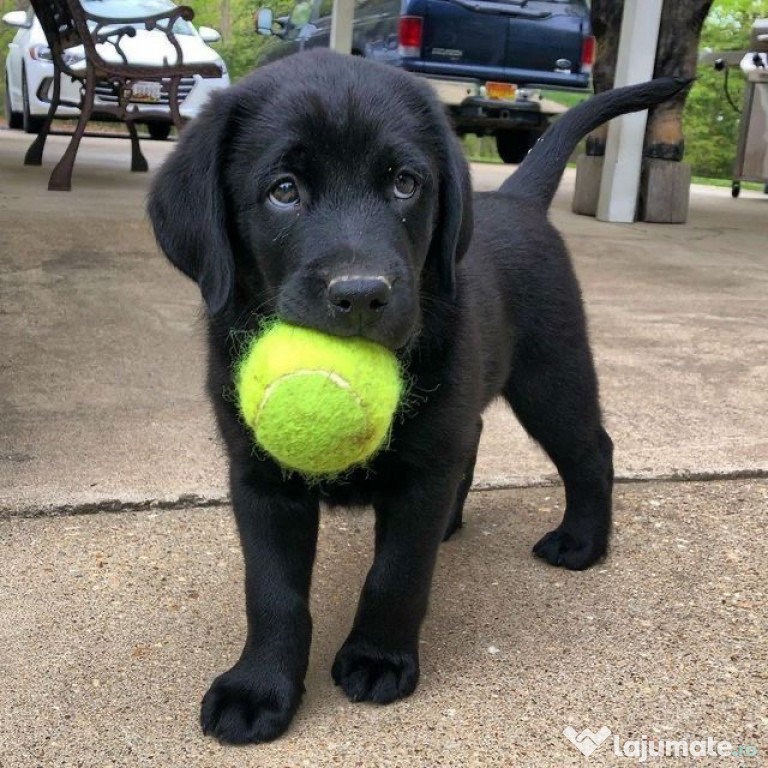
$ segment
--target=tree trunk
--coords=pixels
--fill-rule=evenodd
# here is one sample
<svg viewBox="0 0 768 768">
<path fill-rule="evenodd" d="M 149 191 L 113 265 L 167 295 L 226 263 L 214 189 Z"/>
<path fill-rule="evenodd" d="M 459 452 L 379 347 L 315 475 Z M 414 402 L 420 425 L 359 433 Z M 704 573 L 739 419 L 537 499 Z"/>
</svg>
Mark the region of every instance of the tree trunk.
<svg viewBox="0 0 768 768">
<path fill-rule="evenodd" d="M 231 13 L 230 0 L 220 0 L 220 32 L 224 41 L 229 41 L 231 36 Z"/>
</svg>

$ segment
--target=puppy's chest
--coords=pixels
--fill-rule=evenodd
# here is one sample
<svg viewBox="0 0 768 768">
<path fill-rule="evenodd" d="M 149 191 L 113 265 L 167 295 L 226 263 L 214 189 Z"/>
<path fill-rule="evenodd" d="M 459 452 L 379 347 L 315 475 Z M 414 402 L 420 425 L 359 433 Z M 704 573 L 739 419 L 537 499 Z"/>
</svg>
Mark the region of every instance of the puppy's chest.
<svg viewBox="0 0 768 768">
<path fill-rule="evenodd" d="M 363 477 L 358 477 L 356 472 L 350 478 L 330 484 L 323 484 L 319 490 L 320 501 L 330 508 L 342 507 L 347 508 L 358 508 L 368 506 L 372 503 L 374 492 L 373 483 Z"/>
<path fill-rule="evenodd" d="M 402 479 L 398 481 L 398 474 L 390 465 L 396 463 L 393 456 L 383 453 L 373 459 L 369 466 L 356 469 L 339 480 L 331 482 L 324 482 L 318 486 L 318 493 L 320 501 L 329 507 L 359 508 L 371 505 L 375 499 L 380 499 L 398 492 Z"/>
</svg>

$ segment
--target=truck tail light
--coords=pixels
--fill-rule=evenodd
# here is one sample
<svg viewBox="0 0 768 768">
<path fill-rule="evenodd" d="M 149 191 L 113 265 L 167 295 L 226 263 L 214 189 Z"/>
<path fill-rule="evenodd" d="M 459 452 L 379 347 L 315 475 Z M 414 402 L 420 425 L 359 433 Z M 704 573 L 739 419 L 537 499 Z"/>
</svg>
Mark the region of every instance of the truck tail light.
<svg viewBox="0 0 768 768">
<path fill-rule="evenodd" d="M 421 54 L 423 29 L 423 18 L 416 16 L 402 16 L 399 21 L 398 36 L 398 52 L 401 57 L 419 57 Z"/>
<path fill-rule="evenodd" d="M 592 72 L 595 61 L 596 49 L 596 41 L 594 36 L 587 36 L 583 38 L 581 64 L 581 72 L 585 74 L 591 74 Z"/>
</svg>

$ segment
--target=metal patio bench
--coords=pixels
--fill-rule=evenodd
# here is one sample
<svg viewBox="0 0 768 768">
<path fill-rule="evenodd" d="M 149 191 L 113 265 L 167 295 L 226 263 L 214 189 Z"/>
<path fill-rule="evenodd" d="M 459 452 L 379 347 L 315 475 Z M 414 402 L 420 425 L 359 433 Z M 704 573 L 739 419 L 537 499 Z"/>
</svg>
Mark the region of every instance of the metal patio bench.
<svg viewBox="0 0 768 768">
<path fill-rule="evenodd" d="M 148 166 L 140 147 L 135 121 L 169 114 L 165 109 L 145 109 L 140 113 L 134 107 L 140 96 L 133 93 L 138 83 L 158 83 L 174 124 L 179 131 L 184 123 L 179 110 L 179 89 L 182 79 L 196 75 L 206 78 L 221 78 L 223 73 L 216 63 L 184 63 L 182 49 L 174 33 L 174 26 L 179 20 L 190 21 L 194 18 L 193 10 L 185 6 L 175 7 L 161 14 L 132 18 L 109 18 L 95 15 L 84 9 L 78 0 L 31 0 L 34 11 L 44 31 L 51 53 L 54 70 L 50 107 L 43 126 L 25 156 L 24 165 L 41 165 L 44 148 L 57 109 L 60 105 L 79 107 L 80 115 L 69 145 L 51 174 L 48 190 L 69 191 L 74 163 L 87 124 L 94 112 L 94 101 L 97 89 L 109 88 L 114 96 L 114 103 L 99 103 L 97 115 L 106 115 L 125 123 L 131 136 L 131 171 L 146 171 Z M 149 31 L 156 30 L 163 33 L 175 52 L 175 62 L 155 66 L 129 63 L 121 45 L 124 38 L 136 36 L 136 24 Z M 60 83 L 62 74 L 82 84 L 79 104 L 60 99 Z M 109 44 L 120 59 L 116 62 L 106 61 L 96 46 Z M 66 52 L 81 45 L 85 57 L 73 64 L 73 57 Z"/>
</svg>

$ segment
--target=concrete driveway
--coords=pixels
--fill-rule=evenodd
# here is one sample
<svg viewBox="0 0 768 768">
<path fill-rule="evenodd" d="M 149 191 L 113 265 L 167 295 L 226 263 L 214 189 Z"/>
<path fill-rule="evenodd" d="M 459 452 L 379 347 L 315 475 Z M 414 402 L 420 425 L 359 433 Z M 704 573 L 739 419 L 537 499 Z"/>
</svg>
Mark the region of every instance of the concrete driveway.
<svg viewBox="0 0 768 768">
<path fill-rule="evenodd" d="M 313 597 L 316 633 L 305 702 L 290 733 L 276 744 L 244 750 L 223 749 L 198 735 L 197 703 L 211 677 L 236 659 L 243 629 L 239 550 L 226 504 L 225 469 L 202 388 L 203 350 L 198 292 L 159 257 L 143 213 L 148 177 L 128 173 L 128 142 L 103 138 L 85 139 L 71 194 L 46 192 L 47 177 L 65 139 L 53 136 L 43 169 L 21 167 L 27 136 L 0 130 L 0 530 L 4 564 L 0 573 L 0 674 L 6 684 L 0 702 L 0 766 L 322 766 L 562 766 L 587 764 L 562 730 L 608 727 L 613 735 L 589 758 L 589 765 L 631 764 L 612 752 L 636 739 L 716 739 L 759 750 L 730 764 L 763 765 L 768 752 L 767 547 L 764 533 L 768 508 L 768 258 L 766 252 L 768 198 L 752 192 L 733 202 L 727 189 L 694 188 L 689 226 L 607 225 L 569 213 L 572 174 L 566 175 L 552 215 L 568 241 L 583 286 L 620 481 L 617 491 L 615 545 L 607 563 L 582 575 L 549 568 L 529 556 L 530 545 L 559 520 L 563 501 L 549 464 L 501 405 L 490 411 L 478 471 L 464 531 L 443 548 L 422 649 L 423 683 L 414 698 L 387 708 L 351 705 L 332 687 L 328 666 L 353 617 L 355 598 L 370 557 L 371 515 L 325 514 Z M 493 189 L 509 172 L 503 166 L 474 165 L 476 188 Z M 146 142 L 146 154 L 155 168 L 171 145 Z"/>
</svg>

